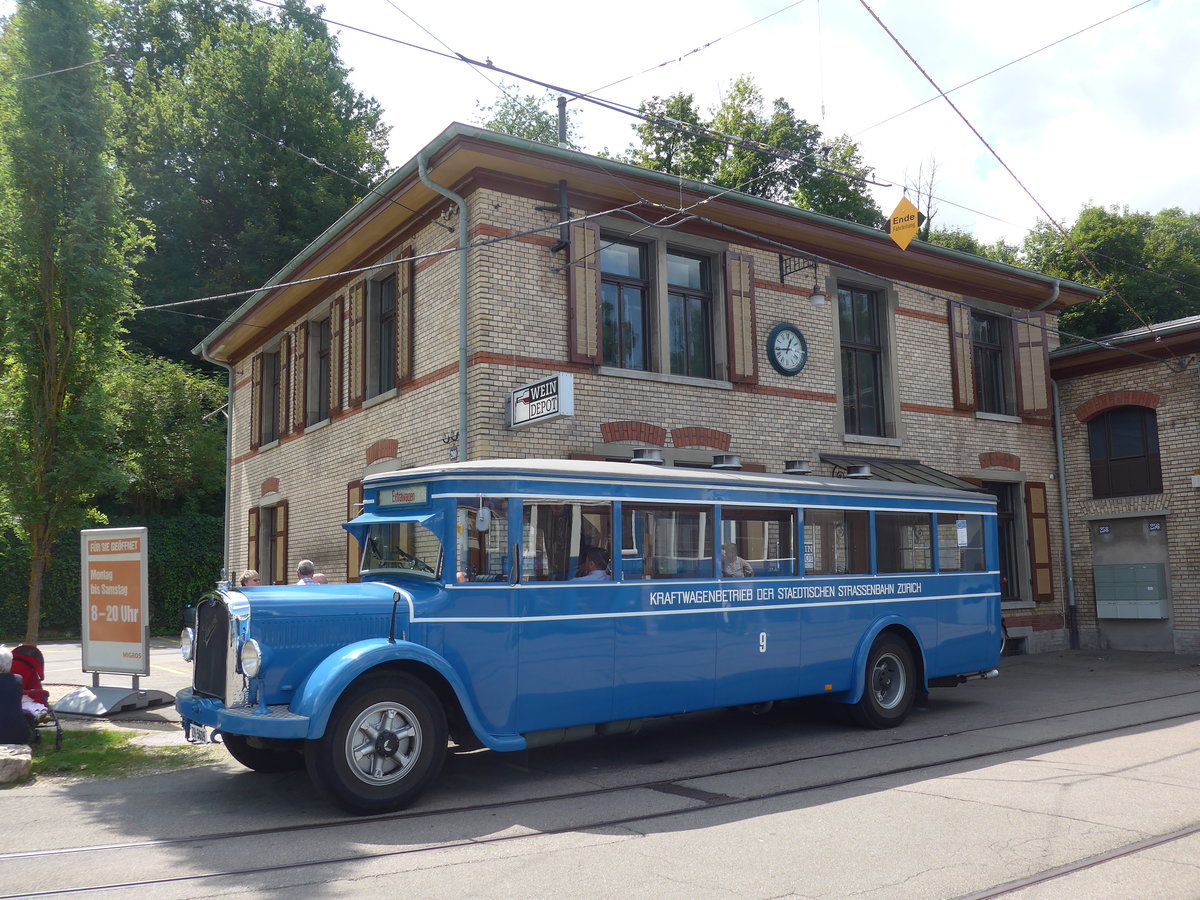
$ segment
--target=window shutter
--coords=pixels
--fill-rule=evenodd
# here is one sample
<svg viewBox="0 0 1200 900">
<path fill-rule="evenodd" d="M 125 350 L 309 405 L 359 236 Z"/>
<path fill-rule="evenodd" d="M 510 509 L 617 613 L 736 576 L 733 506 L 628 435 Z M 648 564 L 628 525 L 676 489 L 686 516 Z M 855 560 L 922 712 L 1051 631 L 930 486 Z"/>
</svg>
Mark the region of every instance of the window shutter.
<svg viewBox="0 0 1200 900">
<path fill-rule="evenodd" d="M 262 407 L 261 398 L 263 382 L 263 354 L 259 353 L 253 356 L 251 364 L 250 405 L 250 450 L 256 450 L 261 446 L 262 428 Z"/>
<path fill-rule="evenodd" d="M 308 423 L 307 368 L 307 356 L 310 331 L 313 325 L 310 321 L 298 326 L 295 337 L 295 411 L 293 423 L 293 430 L 297 432 L 302 431 Z"/>
<path fill-rule="evenodd" d="M 363 402 L 365 395 L 367 356 L 365 318 L 365 282 L 359 282 L 351 287 L 349 295 L 349 357 L 350 391 L 349 405 L 354 408 Z"/>
<path fill-rule="evenodd" d="M 258 541 L 259 537 L 259 507 L 254 507 L 249 510 L 248 518 L 247 563 L 247 569 L 260 570 L 260 562 Z"/>
<path fill-rule="evenodd" d="M 275 506 L 275 532 L 272 537 L 273 543 L 273 570 L 271 584 L 287 584 L 290 580 L 290 573 L 288 563 L 288 503 L 284 501 Z"/>
<path fill-rule="evenodd" d="M 1017 313 L 1014 318 L 1013 337 L 1016 361 L 1018 412 L 1022 417 L 1049 418 L 1051 414 L 1050 382 L 1048 348 L 1047 316 L 1043 313 Z"/>
<path fill-rule="evenodd" d="M 414 254 L 411 247 L 404 251 L 405 258 L 399 262 L 397 270 L 397 289 L 395 327 L 396 352 L 395 386 L 399 386 L 412 380 L 413 376 L 414 288 L 414 262 L 410 257 Z"/>
<path fill-rule="evenodd" d="M 726 305 L 729 381 L 742 383 L 758 382 L 757 365 L 753 256 L 728 252 L 725 258 L 726 282 Z"/>
<path fill-rule="evenodd" d="M 966 304 L 956 301 L 949 301 L 948 314 L 950 329 L 950 338 L 953 396 L 953 407 L 959 410 L 973 410 L 977 408 L 973 351 L 971 308 Z"/>
<path fill-rule="evenodd" d="M 1045 483 L 1037 482 L 1028 482 L 1025 487 L 1025 499 L 1028 522 L 1031 577 L 1034 599 L 1039 602 L 1054 600 L 1053 588 L 1049 516 L 1047 505 L 1047 492 Z"/>
<path fill-rule="evenodd" d="M 600 324 L 601 285 L 600 280 L 600 235 L 598 226 L 590 221 L 571 224 L 570 233 L 568 280 L 568 299 L 569 357 L 572 362 L 599 364 L 601 359 Z"/>
<path fill-rule="evenodd" d="M 337 297 L 332 304 L 330 318 L 330 346 L 329 365 L 330 369 L 329 390 L 329 408 L 331 417 L 341 411 L 344 383 L 344 321 L 346 306 L 344 297 Z"/>
<path fill-rule="evenodd" d="M 360 582 L 361 549 L 357 539 L 347 532 L 346 541 L 346 560 L 347 582 Z M 358 516 L 361 512 L 363 493 L 361 480 L 350 483 L 347 487 L 346 520 L 348 521 Z"/>
<path fill-rule="evenodd" d="M 293 336 L 291 332 L 285 331 L 282 336 L 278 352 L 279 378 L 279 385 L 277 434 L 281 440 L 290 430 L 292 406 L 292 384 L 291 375 L 293 360 Z"/>
</svg>

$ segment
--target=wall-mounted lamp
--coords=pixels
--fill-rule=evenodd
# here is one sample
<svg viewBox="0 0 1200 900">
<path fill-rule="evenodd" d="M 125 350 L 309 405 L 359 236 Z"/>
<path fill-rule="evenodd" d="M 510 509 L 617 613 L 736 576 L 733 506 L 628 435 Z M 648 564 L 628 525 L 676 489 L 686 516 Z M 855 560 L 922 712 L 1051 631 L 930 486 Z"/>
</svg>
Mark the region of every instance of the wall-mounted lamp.
<svg viewBox="0 0 1200 900">
<path fill-rule="evenodd" d="M 806 475 L 811 474 L 812 468 L 808 460 L 789 460 L 784 463 L 783 473 L 787 474 L 798 475 Z"/>
<path fill-rule="evenodd" d="M 742 462 L 740 456 L 731 454 L 720 454 L 715 456 L 711 467 L 715 469 L 736 470 L 742 469 Z"/>
<path fill-rule="evenodd" d="M 858 464 L 856 465 L 848 465 L 847 470 L 846 477 L 852 479 L 869 479 L 872 477 L 871 466 L 864 464 Z"/>
<path fill-rule="evenodd" d="M 656 448 L 635 448 L 631 462 L 649 465 L 662 466 L 664 462 L 663 454 L 661 450 Z"/>
<path fill-rule="evenodd" d="M 809 302 L 816 307 L 825 306 L 828 297 L 820 284 L 817 259 L 805 259 L 801 257 L 787 256 L 779 254 L 780 283 L 785 283 L 787 275 L 812 269 L 814 273 L 814 283 L 809 296 Z"/>
</svg>

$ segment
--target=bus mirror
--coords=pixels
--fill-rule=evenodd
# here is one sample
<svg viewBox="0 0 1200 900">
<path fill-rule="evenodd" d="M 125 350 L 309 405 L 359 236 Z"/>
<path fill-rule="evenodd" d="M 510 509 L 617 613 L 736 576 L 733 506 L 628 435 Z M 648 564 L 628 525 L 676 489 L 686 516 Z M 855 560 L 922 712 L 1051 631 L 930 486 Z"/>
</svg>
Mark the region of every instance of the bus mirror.
<svg viewBox="0 0 1200 900">
<path fill-rule="evenodd" d="M 479 532 L 485 532 L 489 530 L 491 522 L 491 510 L 486 507 L 482 507 L 477 512 L 475 520 L 475 529 Z"/>
</svg>

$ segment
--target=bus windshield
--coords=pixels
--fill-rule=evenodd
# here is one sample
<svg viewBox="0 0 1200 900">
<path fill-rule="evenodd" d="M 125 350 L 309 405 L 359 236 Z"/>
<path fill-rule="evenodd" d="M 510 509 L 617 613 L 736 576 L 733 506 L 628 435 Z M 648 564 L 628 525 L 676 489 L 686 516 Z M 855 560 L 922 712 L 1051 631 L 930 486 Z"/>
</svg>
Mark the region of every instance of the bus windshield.
<svg viewBox="0 0 1200 900">
<path fill-rule="evenodd" d="M 436 534 L 418 521 L 372 524 L 367 532 L 361 568 L 361 575 L 404 572 L 434 579 L 440 578 L 443 554 L 441 544 Z"/>
</svg>

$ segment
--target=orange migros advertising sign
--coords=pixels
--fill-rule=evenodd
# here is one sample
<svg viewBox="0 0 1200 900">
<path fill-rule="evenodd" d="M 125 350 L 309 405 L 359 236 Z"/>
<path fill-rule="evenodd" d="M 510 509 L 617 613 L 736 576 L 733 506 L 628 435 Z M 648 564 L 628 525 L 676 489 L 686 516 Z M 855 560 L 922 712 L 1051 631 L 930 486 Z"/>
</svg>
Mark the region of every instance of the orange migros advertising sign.
<svg viewBox="0 0 1200 900">
<path fill-rule="evenodd" d="M 82 630 L 83 671 L 137 675 L 149 675 L 149 627 L 147 529 L 143 527 L 108 529 L 88 529 L 81 531 Z"/>
</svg>

